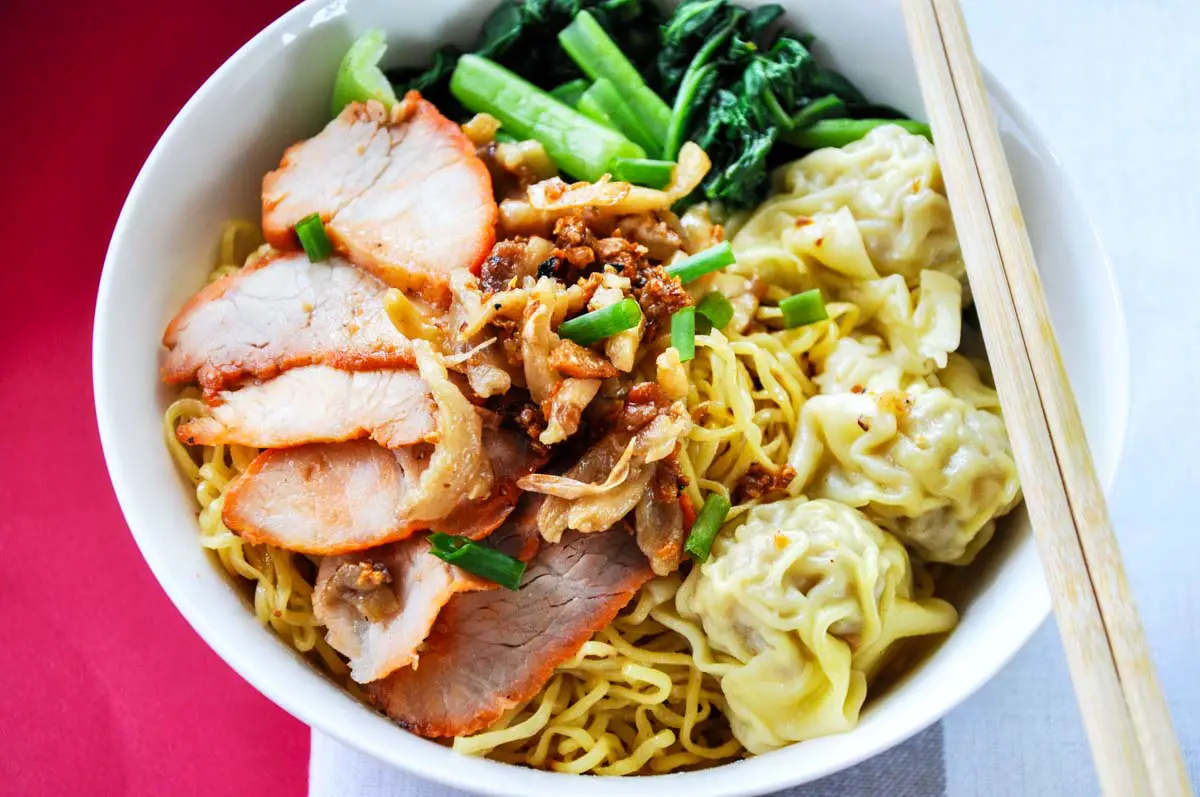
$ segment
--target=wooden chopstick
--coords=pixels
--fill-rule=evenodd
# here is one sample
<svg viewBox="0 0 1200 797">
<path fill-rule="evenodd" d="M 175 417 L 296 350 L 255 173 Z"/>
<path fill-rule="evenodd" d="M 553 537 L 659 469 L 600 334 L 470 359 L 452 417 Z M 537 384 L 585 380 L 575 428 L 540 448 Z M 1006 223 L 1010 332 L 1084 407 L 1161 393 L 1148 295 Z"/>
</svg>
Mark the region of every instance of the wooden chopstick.
<svg viewBox="0 0 1200 797">
<path fill-rule="evenodd" d="M 1011 177 L 957 0 L 904 0 L 909 37 L 967 267 L 1031 519 L 1049 585 L 1077 697 L 1104 794 L 1117 796 L 1151 794 L 1161 797 L 1191 795 L 1186 769 L 1129 589 L 1106 506 L 1062 362 Z"/>
</svg>

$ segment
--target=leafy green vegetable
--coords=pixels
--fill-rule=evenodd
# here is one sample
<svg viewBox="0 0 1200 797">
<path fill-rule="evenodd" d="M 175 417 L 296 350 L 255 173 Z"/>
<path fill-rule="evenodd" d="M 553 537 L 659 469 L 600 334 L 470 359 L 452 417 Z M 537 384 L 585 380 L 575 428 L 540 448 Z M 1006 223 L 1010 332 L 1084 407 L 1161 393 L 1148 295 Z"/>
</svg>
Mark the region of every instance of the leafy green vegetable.
<svg viewBox="0 0 1200 797">
<path fill-rule="evenodd" d="M 860 139 L 879 126 L 890 124 L 899 125 L 909 132 L 932 140 L 931 128 L 925 123 L 902 119 L 826 119 L 815 122 L 803 129 L 784 133 L 782 138 L 796 146 L 807 149 L 815 149 L 827 147 L 841 147 Z"/>
<path fill-rule="evenodd" d="M 615 85 L 605 78 L 599 78 L 581 95 L 579 110 L 597 121 L 608 124 L 651 154 L 658 152 L 661 147 L 661 143 L 645 123 L 642 116 L 626 101 L 625 96 Z M 598 109 L 599 115 L 588 112 Z"/>
<path fill-rule="evenodd" d="M 588 89 L 590 84 L 586 79 L 580 78 L 561 84 L 550 90 L 551 95 L 565 104 L 575 107 L 584 93 Z"/>
<path fill-rule="evenodd" d="M 720 201 L 732 209 L 755 205 L 766 195 L 769 169 L 810 149 L 852 141 L 881 120 L 904 118 L 895 109 L 874 104 L 843 76 L 820 65 L 810 50 L 811 37 L 780 24 L 784 9 L 776 3 L 747 9 L 727 0 L 682 0 L 666 18 L 651 0 L 503 0 L 484 24 L 470 51 L 496 63 L 637 145 L 652 157 L 672 162 L 686 141 L 693 141 L 706 151 L 713 165 L 699 189 L 680 204 L 706 199 Z M 465 113 L 447 88 L 462 51 L 449 46 L 439 51 L 426 68 L 388 72 L 398 92 L 416 88 L 451 117 Z M 587 179 L 577 158 L 574 167 L 559 164 L 576 177 Z M 597 165 L 589 155 L 583 165 L 590 174 Z M 508 109 L 517 116 L 528 116 L 523 109 Z M 597 89 L 596 78 L 610 81 Z"/>
<path fill-rule="evenodd" d="M 374 29 L 365 33 L 354 42 L 343 57 L 336 75 L 331 105 L 331 115 L 337 116 L 345 106 L 353 102 L 363 102 L 374 99 L 383 103 L 390 108 L 397 99 L 392 87 L 378 65 L 387 48 L 385 37 L 381 30 Z"/>
<path fill-rule="evenodd" d="M 547 153 L 566 172 L 582 180 L 595 181 L 605 174 L 616 158 L 642 158 L 646 152 L 617 132 L 600 125 L 518 76 L 485 58 L 468 54 L 459 58 L 451 80 L 451 92 L 471 112 L 487 112 L 501 121 L 502 129 L 521 139 L 535 139 L 541 142 Z"/>
<path fill-rule="evenodd" d="M 490 59 L 543 88 L 549 88 L 584 76 L 557 44 L 557 36 L 582 9 L 588 11 L 641 73 L 646 74 L 651 70 L 658 47 L 658 25 L 663 17 L 651 0 L 503 0 L 486 20 L 478 36 L 468 51 Z M 463 50 L 448 45 L 437 51 L 428 67 L 391 70 L 386 74 L 400 93 L 412 89 L 418 90 L 450 117 L 461 114 L 449 91 L 449 79 Z"/>
<path fill-rule="evenodd" d="M 813 101 L 804 107 L 791 118 L 790 129 L 804 128 L 820 120 L 830 117 L 839 117 L 845 115 L 847 106 L 845 101 L 833 93 L 822 98 Z"/>
<path fill-rule="evenodd" d="M 671 112 L 665 102 L 647 86 L 637 68 L 625 55 L 592 14 L 585 10 L 579 12 L 571 23 L 559 33 L 558 40 L 561 46 L 582 71 L 596 81 L 592 90 L 598 89 L 607 81 L 606 93 L 612 98 L 611 102 L 626 104 L 631 111 L 628 123 L 624 114 L 617 114 L 607 107 L 605 112 L 621 125 L 623 132 L 652 153 L 658 153 L 666 134 Z M 643 128 L 649 138 L 641 138 L 631 127 Z"/>
<path fill-rule="evenodd" d="M 656 60 L 657 78 L 652 83 L 663 96 L 674 98 L 663 158 L 674 158 L 683 142 L 691 139 L 704 149 L 714 164 L 703 185 L 703 196 L 740 208 L 759 203 L 766 191 L 772 154 L 781 140 L 798 142 L 806 150 L 804 135 L 792 133 L 825 118 L 844 116 L 859 118 L 900 116 L 893 109 L 873 105 L 844 77 L 819 65 L 809 50 L 810 36 L 778 30 L 777 24 L 784 10 L 778 5 L 764 5 L 750 11 L 725 0 L 683 0 L 661 30 L 661 48 Z"/>
</svg>

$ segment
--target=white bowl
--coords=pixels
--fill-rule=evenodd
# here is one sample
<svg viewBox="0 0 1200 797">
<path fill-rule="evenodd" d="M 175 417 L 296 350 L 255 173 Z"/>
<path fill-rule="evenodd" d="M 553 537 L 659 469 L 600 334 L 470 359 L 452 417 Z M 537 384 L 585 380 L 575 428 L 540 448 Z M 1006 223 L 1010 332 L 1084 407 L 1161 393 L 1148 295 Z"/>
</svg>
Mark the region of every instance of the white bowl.
<svg viewBox="0 0 1200 797">
<path fill-rule="evenodd" d="M 389 62 L 421 62 L 436 45 L 451 40 L 467 45 L 491 3 L 345 0 L 307 0 L 255 37 L 214 74 L 175 118 L 144 165 L 119 218 L 106 260 L 98 296 L 94 334 L 94 391 L 103 449 L 117 497 L 142 554 L 173 602 L 210 646 L 255 687 L 299 719 L 383 761 L 455 787 L 503 795 L 754 795 L 806 782 L 840 770 L 898 743 L 937 720 L 994 675 L 1035 631 L 1050 609 L 1028 521 L 1021 515 L 1008 520 L 963 602 L 962 623 L 925 664 L 869 704 L 857 729 L 701 773 L 623 779 L 583 778 L 539 772 L 457 754 L 402 730 L 345 693 L 259 624 L 244 599 L 198 545 L 195 500 L 162 444 L 161 414 L 172 393 L 159 383 L 160 338 L 166 322 L 202 283 L 213 262 L 220 223 L 231 217 L 257 218 L 260 181 L 288 145 L 319 130 L 327 119 L 328 100 L 338 60 L 356 35 L 373 26 L 388 32 Z M 1065 357 L 1100 472 L 1110 481 L 1122 446 L 1128 394 L 1128 355 L 1121 313 L 1107 261 L 1054 156 L 1012 99 L 992 83 L 992 90 Z M 785 2 L 792 22 L 818 35 L 823 55 L 873 97 L 920 115 L 921 104 L 896 0 L 824 2 Z"/>
</svg>

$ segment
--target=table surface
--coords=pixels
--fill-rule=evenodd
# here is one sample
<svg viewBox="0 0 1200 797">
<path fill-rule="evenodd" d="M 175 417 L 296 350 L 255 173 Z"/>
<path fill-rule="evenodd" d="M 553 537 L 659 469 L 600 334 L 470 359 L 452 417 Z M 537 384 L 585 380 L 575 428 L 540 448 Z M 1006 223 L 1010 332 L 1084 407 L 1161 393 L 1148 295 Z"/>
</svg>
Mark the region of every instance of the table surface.
<svg viewBox="0 0 1200 797">
<path fill-rule="evenodd" d="M 305 790 L 308 731 L 252 690 L 201 643 L 159 590 L 127 533 L 104 471 L 91 403 L 90 332 L 95 293 L 107 242 L 125 194 L 158 135 L 194 90 L 234 49 L 289 6 L 288 0 L 102 3 L 61 0 L 0 0 L 0 106 L 6 109 L 0 165 L 5 187 L 0 226 L 17 260 L 0 271 L 10 344 L 0 355 L 1 504 L 6 508 L 0 595 L 9 628 L 0 673 L 0 781 L 11 794 L 301 795 Z M 1113 258 L 1131 337 L 1133 388 L 1128 443 L 1111 501 L 1130 575 L 1180 735 L 1190 742 L 1192 771 L 1200 770 L 1200 698 L 1194 657 L 1200 646 L 1200 592 L 1194 574 L 1200 551 L 1189 493 L 1199 485 L 1192 395 L 1200 385 L 1192 354 L 1200 343 L 1193 228 L 1200 216 L 1197 182 L 1200 154 L 1195 122 L 1200 121 L 1200 14 L 1190 0 L 1039 2 L 1035 0 L 968 0 L 968 15 L 981 58 L 1047 132 Z M 957 717 L 1002 710 L 1017 698 L 1035 719 L 1049 704 L 1067 715 L 1066 750 L 1047 757 L 1012 733 L 1010 759 L 1032 769 L 1059 770 L 1058 780 L 1089 780 L 1082 732 L 1070 715 L 1069 684 L 1053 627 L 1049 625 L 1001 676 L 948 720 L 948 739 Z M 988 777 L 987 740 L 960 737 L 946 763 Z"/>
</svg>

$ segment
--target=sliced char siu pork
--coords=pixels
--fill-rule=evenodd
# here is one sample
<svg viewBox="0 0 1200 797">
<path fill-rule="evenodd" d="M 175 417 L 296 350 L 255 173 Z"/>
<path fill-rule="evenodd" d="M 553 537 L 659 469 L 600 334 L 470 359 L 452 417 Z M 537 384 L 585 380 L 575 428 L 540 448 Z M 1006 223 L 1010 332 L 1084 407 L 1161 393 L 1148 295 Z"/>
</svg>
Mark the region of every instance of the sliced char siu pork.
<svg viewBox="0 0 1200 797">
<path fill-rule="evenodd" d="M 344 370 L 365 370 L 413 366 L 414 362 L 409 341 L 395 329 L 384 311 L 383 298 L 387 288 L 381 281 L 337 256 L 314 264 L 302 253 L 271 253 L 252 262 L 242 270 L 219 279 L 198 292 L 170 322 L 162 340 L 168 351 L 162 370 L 164 381 L 175 385 L 196 381 L 209 397 L 248 381 L 269 379 L 289 369 L 312 364 L 324 364 Z"/>
<path fill-rule="evenodd" d="M 436 302 L 449 299 L 449 273 L 459 268 L 477 271 L 494 243 L 497 212 L 490 175 L 462 130 L 416 92 L 410 92 L 389 111 L 379 102 L 351 103 L 317 135 L 288 149 L 278 169 L 265 176 L 262 195 L 263 227 L 267 241 L 277 248 L 294 249 L 298 246 L 294 231 L 297 222 L 314 213 L 321 215 L 335 250 L 393 287 L 415 291 Z"/>
<path fill-rule="evenodd" d="M 493 585 L 435 557 L 423 535 L 351 555 L 323 558 L 318 572 L 313 601 L 315 616 L 327 626 L 326 638 L 330 645 L 349 658 L 353 680 L 364 683 L 380 679 L 399 668 L 416 663 L 418 649 L 428 634 L 443 606 L 455 593 L 494 588 Z"/>
<path fill-rule="evenodd" d="M 289 370 L 273 379 L 232 391 L 221 391 L 214 398 L 209 415 L 182 424 L 176 431 L 180 440 L 190 445 L 237 444 L 262 448 L 286 448 L 312 442 L 338 442 L 366 436 L 390 449 L 436 440 L 436 409 L 428 388 L 415 369 L 350 372 L 319 364 Z"/>
<path fill-rule="evenodd" d="M 420 667 L 398 669 L 386 678 L 366 686 L 370 700 L 402 726 L 426 737 L 448 737 L 473 733 L 485 728 L 510 708 L 535 696 L 560 664 L 574 656 L 594 633 L 609 624 L 653 573 L 628 529 L 622 525 L 600 534 L 567 533 L 559 543 L 544 545 L 528 566 L 519 592 L 501 589 L 456 595 L 445 605 L 420 654 Z M 531 513 L 525 520 L 537 522 Z"/>
<path fill-rule="evenodd" d="M 467 467 L 453 461 L 434 465 L 431 447 L 424 444 L 390 451 L 368 440 L 313 445 L 263 452 L 228 490 L 223 513 L 224 522 L 246 540 L 273 544 L 290 550 L 325 555 L 358 551 L 407 537 L 417 530 L 429 528 L 476 539 L 486 536 L 508 516 L 520 496 L 515 480 L 537 468 L 543 459 L 533 452 L 524 433 L 503 429 L 485 429 L 482 436 L 490 489 L 471 499 L 472 474 L 463 472 Z M 448 498 L 449 508 L 431 507 L 430 498 Z M 428 473 L 438 467 L 434 479 Z"/>
<path fill-rule="evenodd" d="M 413 536 L 405 540 L 349 555 L 323 558 L 319 569 L 314 594 L 314 610 L 318 619 L 327 626 L 326 641 L 350 659 L 353 679 L 361 683 L 373 682 L 406 665 L 418 666 L 421 646 L 443 606 L 457 593 L 496 588 L 494 584 L 478 578 L 434 556 L 424 536 Z M 536 555 L 540 542 L 535 515 L 542 499 L 527 493 L 510 517 L 489 537 L 488 544 L 524 562 Z"/>
</svg>

